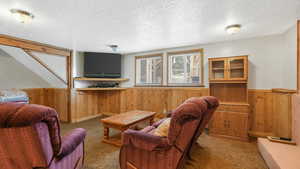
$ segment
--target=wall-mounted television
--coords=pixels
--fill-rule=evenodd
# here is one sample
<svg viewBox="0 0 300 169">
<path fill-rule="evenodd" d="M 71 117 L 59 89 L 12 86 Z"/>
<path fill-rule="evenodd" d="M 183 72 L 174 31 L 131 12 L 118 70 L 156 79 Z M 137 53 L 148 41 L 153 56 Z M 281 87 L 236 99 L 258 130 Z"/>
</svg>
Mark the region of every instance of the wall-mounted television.
<svg viewBox="0 0 300 169">
<path fill-rule="evenodd" d="M 84 75 L 85 77 L 96 78 L 120 78 L 121 76 L 121 54 L 109 53 L 104 53 L 88 52 L 84 52 Z"/>
</svg>

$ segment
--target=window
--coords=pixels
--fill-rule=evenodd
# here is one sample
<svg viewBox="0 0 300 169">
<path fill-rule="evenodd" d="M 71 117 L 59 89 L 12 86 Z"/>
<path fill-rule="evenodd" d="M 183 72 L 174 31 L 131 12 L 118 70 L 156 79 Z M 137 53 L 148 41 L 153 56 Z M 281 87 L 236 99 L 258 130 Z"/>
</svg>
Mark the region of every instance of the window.
<svg viewBox="0 0 300 169">
<path fill-rule="evenodd" d="M 158 85 L 162 85 L 162 71 L 163 73 L 162 65 L 163 67 L 162 60 L 162 54 L 154 54 L 156 55 L 141 56 L 137 56 L 135 61 L 136 67 L 136 78 L 135 84 L 138 86 L 143 86 Z"/>
<path fill-rule="evenodd" d="M 203 86 L 203 53 L 202 49 L 198 50 L 182 51 L 180 52 L 168 53 L 168 85 L 171 86 Z"/>
</svg>

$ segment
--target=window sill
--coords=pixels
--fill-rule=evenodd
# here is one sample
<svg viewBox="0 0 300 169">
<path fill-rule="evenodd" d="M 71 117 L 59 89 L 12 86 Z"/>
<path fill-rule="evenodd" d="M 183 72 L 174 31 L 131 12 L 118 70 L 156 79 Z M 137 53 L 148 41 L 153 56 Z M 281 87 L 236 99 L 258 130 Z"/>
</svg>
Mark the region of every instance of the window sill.
<svg viewBox="0 0 300 169">
<path fill-rule="evenodd" d="M 136 85 L 133 87 L 138 88 L 167 88 L 165 89 L 170 88 L 205 88 L 205 85 L 191 86 L 184 85 L 184 86 L 167 85 Z"/>
</svg>

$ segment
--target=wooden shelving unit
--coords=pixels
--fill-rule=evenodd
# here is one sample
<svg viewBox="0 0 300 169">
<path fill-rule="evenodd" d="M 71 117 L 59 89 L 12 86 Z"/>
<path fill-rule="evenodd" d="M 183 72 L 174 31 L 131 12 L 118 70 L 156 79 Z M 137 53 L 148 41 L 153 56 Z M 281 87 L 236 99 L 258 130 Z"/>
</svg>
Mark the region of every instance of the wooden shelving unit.
<svg viewBox="0 0 300 169">
<path fill-rule="evenodd" d="M 130 80 L 126 78 L 93 78 L 81 77 L 77 77 L 72 80 L 77 81 L 84 81 L 88 83 L 106 82 L 116 82 L 117 84 L 117 86 L 115 87 L 102 87 L 104 88 L 97 87 L 91 87 L 75 88 L 77 92 L 78 91 L 107 91 L 126 90 L 126 88 L 122 88 L 118 85 L 121 83 Z"/>
<path fill-rule="evenodd" d="M 118 87 L 114 88 L 76 88 L 77 91 L 101 91 L 116 90 L 125 90 L 128 88 L 123 88 Z"/>
<path fill-rule="evenodd" d="M 241 140 L 248 141 L 249 119 L 248 88 L 247 86 L 248 80 L 248 56 L 237 56 L 235 57 L 209 58 L 209 67 L 210 95 L 215 96 L 220 100 L 221 104 L 215 113 L 209 125 L 209 131 L 211 135 L 219 136 L 224 137 Z"/>
<path fill-rule="evenodd" d="M 124 82 L 130 80 L 126 78 L 91 78 L 81 77 L 77 77 L 75 78 L 74 79 L 74 80 L 85 81 L 101 81 L 105 82 L 103 81 L 110 82 Z"/>
</svg>

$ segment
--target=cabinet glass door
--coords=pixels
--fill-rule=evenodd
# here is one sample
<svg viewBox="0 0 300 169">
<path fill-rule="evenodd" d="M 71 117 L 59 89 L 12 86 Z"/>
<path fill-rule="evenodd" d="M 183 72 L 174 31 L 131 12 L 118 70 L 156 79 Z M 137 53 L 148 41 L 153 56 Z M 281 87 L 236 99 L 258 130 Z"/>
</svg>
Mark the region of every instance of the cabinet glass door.
<svg viewBox="0 0 300 169">
<path fill-rule="evenodd" d="M 246 65 L 245 67 L 246 63 L 245 64 L 246 60 L 244 57 L 243 57 L 239 58 L 229 59 L 229 63 L 228 72 L 229 79 L 234 80 L 245 80 L 247 79 L 246 70 Z"/>
<path fill-rule="evenodd" d="M 223 59 L 219 59 L 221 60 L 215 59 L 217 60 L 212 60 L 210 63 L 211 70 L 210 74 L 211 72 L 210 80 L 225 80 L 226 77 L 225 72 L 225 60 Z"/>
</svg>

